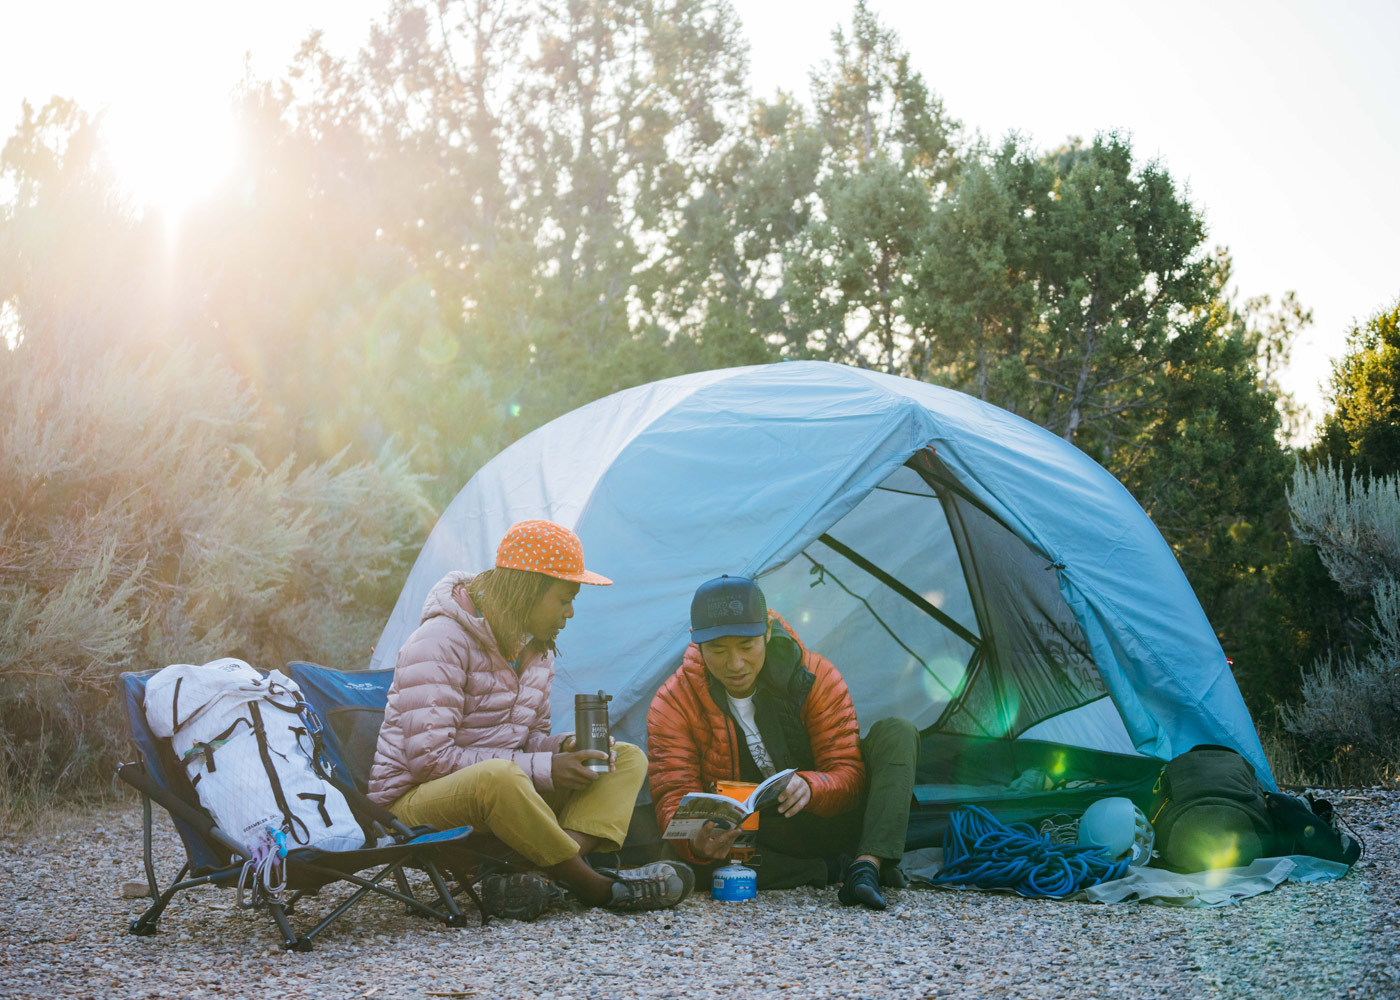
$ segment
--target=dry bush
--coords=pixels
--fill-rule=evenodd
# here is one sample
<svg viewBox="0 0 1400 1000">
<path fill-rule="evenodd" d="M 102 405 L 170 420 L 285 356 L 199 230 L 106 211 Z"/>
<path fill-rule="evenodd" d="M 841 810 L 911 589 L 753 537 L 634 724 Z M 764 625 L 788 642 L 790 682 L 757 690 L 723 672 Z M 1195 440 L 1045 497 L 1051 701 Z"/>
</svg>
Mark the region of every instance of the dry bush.
<svg viewBox="0 0 1400 1000">
<path fill-rule="evenodd" d="M 0 351 L 0 778 L 0 792 L 11 810 L 104 786 L 125 738 L 124 718 L 113 696 L 118 673 L 233 654 L 265 667 L 300 657 L 351 668 L 363 666 L 431 513 L 404 457 L 384 454 L 377 462 L 348 465 L 339 459 L 296 469 L 292 458 L 268 471 L 250 449 L 253 402 L 230 370 L 180 351 L 135 362 L 117 350 L 93 357 L 21 344 Z"/>
<path fill-rule="evenodd" d="M 1385 778 L 1400 773 L 1400 586 L 1383 583 L 1377 592 L 1373 647 L 1360 659 L 1348 653 L 1339 658 L 1322 660 L 1304 672 L 1300 701 L 1280 710 L 1282 728 L 1295 739 L 1300 757 L 1307 768 L 1344 768 L 1375 780 L 1361 783 L 1386 783 Z"/>
<path fill-rule="evenodd" d="M 1324 753 L 1318 753 L 1313 742 L 1295 735 L 1277 725 L 1260 727 L 1260 737 L 1265 756 L 1280 787 L 1305 788 L 1338 788 L 1379 787 L 1400 788 L 1400 769 L 1393 763 L 1352 745 L 1333 746 Z"/>
</svg>

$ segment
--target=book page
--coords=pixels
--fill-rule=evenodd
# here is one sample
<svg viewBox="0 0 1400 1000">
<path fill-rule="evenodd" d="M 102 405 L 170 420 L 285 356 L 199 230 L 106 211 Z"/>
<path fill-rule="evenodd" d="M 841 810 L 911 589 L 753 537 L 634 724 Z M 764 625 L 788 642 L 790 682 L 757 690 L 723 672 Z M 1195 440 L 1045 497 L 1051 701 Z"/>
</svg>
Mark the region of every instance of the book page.
<svg viewBox="0 0 1400 1000">
<path fill-rule="evenodd" d="M 726 796 L 699 792 L 687 794 L 683 797 L 663 835 L 664 839 L 688 839 L 702 828 L 706 822 L 713 821 L 723 829 L 729 829 L 741 824 L 748 814 L 744 805 Z"/>
<path fill-rule="evenodd" d="M 788 768 L 771 776 L 757 786 L 744 803 L 747 812 L 751 813 L 759 810 L 775 802 L 786 787 L 792 775 L 796 774 L 796 769 Z"/>
</svg>

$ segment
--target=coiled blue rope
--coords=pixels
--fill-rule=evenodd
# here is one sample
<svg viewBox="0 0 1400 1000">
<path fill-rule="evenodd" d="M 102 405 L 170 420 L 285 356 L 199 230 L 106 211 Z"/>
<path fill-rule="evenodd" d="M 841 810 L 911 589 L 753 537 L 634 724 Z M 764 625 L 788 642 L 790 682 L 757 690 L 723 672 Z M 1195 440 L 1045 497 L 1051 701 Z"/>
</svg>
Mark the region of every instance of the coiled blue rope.
<svg viewBox="0 0 1400 1000">
<path fill-rule="evenodd" d="M 966 806 L 952 813 L 944 839 L 944 867 L 930 881 L 935 884 L 1013 890 L 1024 896 L 1036 898 L 1062 898 L 1093 885 L 1125 876 L 1129 867 L 1128 860 L 1114 862 L 1100 845 L 1055 844 L 1026 823 L 1004 824 L 980 806 Z"/>
</svg>

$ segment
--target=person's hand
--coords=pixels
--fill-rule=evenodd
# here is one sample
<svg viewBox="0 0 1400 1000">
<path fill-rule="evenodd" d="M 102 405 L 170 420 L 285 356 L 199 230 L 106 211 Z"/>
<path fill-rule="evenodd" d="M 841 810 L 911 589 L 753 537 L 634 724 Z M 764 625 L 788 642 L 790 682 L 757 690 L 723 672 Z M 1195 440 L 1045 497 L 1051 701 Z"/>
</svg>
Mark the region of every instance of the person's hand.
<svg viewBox="0 0 1400 1000">
<path fill-rule="evenodd" d="M 690 837 L 689 844 L 696 857 L 709 861 L 721 860 L 727 857 L 735 841 L 743 831 L 741 827 L 725 828 L 711 820 L 707 822 Z"/>
<path fill-rule="evenodd" d="M 779 796 L 777 802 L 780 813 L 785 817 L 792 817 L 798 813 L 807 806 L 811 798 L 811 789 L 807 782 L 799 774 L 793 774 Z"/>
<path fill-rule="evenodd" d="M 571 732 L 563 735 L 559 749 L 562 752 L 569 752 L 577 749 L 577 742 L 576 735 Z M 610 747 L 616 746 L 616 739 L 610 735 L 609 740 Z M 610 762 L 615 764 L 615 754 L 610 753 Z"/>
<path fill-rule="evenodd" d="M 557 752 L 552 755 L 551 766 L 551 779 L 555 788 L 575 790 L 585 788 L 599 778 L 600 774 L 587 767 L 584 763 L 589 760 L 609 760 L 609 770 L 613 770 L 612 755 L 595 750 Z"/>
</svg>

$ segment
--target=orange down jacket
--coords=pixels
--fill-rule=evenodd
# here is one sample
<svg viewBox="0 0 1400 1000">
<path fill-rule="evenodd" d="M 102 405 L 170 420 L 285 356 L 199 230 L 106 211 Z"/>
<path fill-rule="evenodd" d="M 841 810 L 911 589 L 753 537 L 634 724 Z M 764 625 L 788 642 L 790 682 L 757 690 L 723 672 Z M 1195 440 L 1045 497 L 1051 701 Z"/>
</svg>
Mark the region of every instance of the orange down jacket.
<svg viewBox="0 0 1400 1000">
<path fill-rule="evenodd" d="M 659 826 L 663 833 L 684 794 L 696 791 L 714 791 L 715 780 L 739 780 L 739 728 L 728 712 L 716 702 L 698 646 L 691 643 L 678 670 L 662 684 L 649 709 L 647 720 L 650 787 Z M 811 800 L 806 810 L 824 818 L 845 812 L 857 805 L 864 786 L 865 770 L 859 747 L 859 724 L 844 678 L 827 659 L 804 648 L 792 628 L 773 611 L 770 615 L 796 643 L 801 651 L 801 665 L 814 679 L 800 709 L 815 761 L 815 769 L 798 771 L 811 787 Z M 680 855 L 697 862 L 685 841 L 672 841 Z"/>
</svg>

